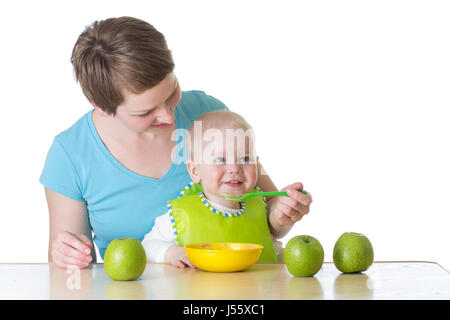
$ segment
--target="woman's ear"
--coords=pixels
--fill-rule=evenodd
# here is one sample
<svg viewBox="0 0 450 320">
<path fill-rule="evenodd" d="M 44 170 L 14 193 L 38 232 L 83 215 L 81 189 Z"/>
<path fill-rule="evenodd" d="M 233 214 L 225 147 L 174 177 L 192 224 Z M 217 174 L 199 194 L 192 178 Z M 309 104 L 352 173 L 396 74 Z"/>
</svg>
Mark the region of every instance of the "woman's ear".
<svg viewBox="0 0 450 320">
<path fill-rule="evenodd" d="M 188 172 L 193 182 L 196 183 L 200 182 L 199 168 L 198 167 L 192 160 L 188 160 L 186 164 Z"/>
<path fill-rule="evenodd" d="M 103 116 L 107 116 L 108 114 L 94 103 L 95 102 L 89 101 L 92 106 L 99 115 Z"/>
</svg>

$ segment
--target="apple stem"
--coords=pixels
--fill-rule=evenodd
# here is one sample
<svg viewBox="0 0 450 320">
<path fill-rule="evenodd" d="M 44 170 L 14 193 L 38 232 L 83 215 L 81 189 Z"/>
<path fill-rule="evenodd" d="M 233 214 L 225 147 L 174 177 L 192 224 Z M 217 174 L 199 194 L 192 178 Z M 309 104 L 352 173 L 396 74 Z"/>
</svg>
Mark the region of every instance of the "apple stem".
<svg viewBox="0 0 450 320">
<path fill-rule="evenodd" d="M 309 242 L 311 237 L 309 234 L 306 239 L 306 242 Z"/>
</svg>

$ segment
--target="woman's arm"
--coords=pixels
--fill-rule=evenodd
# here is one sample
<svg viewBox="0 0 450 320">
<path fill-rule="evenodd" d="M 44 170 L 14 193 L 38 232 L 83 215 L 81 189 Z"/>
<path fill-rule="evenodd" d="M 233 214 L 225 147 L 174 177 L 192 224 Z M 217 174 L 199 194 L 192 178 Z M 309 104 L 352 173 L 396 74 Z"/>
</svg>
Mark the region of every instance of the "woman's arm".
<svg viewBox="0 0 450 320">
<path fill-rule="evenodd" d="M 305 195 L 297 191 L 303 189 L 303 185 L 298 182 L 281 189 L 290 192 L 289 197 L 279 196 L 281 197 L 267 197 L 268 217 L 269 227 L 274 238 L 279 239 L 285 236 L 289 232 L 293 225 L 309 212 L 309 207 L 312 199 L 310 194 Z M 258 161 L 258 173 L 257 186 L 263 191 L 278 191 L 278 189 L 260 163 Z"/>
<path fill-rule="evenodd" d="M 96 262 L 96 256 L 95 249 L 92 243 L 92 237 L 86 205 L 84 201 L 80 201 L 74 200 L 45 187 L 45 191 L 49 212 L 49 239 L 48 260 L 57 266 L 62 268 L 75 267 L 82 268 L 87 266 L 91 262 Z"/>
<path fill-rule="evenodd" d="M 270 177 L 262 166 L 260 162 L 258 162 L 258 174 L 257 185 L 261 190 L 265 192 L 272 191 L 279 191 L 278 189 L 273 182 Z M 266 201 L 270 201 L 273 197 L 266 197 Z"/>
</svg>

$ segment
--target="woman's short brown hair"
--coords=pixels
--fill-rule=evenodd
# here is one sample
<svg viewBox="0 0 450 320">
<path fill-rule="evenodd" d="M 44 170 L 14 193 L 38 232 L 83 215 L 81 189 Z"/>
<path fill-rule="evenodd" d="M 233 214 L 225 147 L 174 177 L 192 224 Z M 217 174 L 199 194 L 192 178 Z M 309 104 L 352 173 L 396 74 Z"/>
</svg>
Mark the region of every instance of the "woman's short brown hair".
<svg viewBox="0 0 450 320">
<path fill-rule="evenodd" d="M 155 86 L 174 70 L 174 64 L 171 53 L 167 46 L 164 35 L 147 22 L 131 17 L 122 17 L 96 21 L 86 27 L 79 37 L 73 49 L 71 59 L 74 69 L 75 76 L 88 100 L 96 105 L 109 114 L 115 115 L 116 109 L 124 100 L 124 89 L 133 93 L 140 93 Z"/>
</svg>

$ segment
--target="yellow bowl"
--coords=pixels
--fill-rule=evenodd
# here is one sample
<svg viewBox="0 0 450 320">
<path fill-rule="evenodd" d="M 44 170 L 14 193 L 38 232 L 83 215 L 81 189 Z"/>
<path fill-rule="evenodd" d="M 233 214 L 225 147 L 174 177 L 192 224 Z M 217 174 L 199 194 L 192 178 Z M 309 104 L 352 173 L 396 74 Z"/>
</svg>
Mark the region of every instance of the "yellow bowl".
<svg viewBox="0 0 450 320">
<path fill-rule="evenodd" d="M 260 256 L 263 246 L 258 244 L 245 243 L 215 242 L 214 243 L 194 244 L 186 245 L 185 247 L 187 255 L 190 261 L 198 268 L 205 271 L 218 272 L 229 272 L 242 271 L 257 262 Z"/>
</svg>

